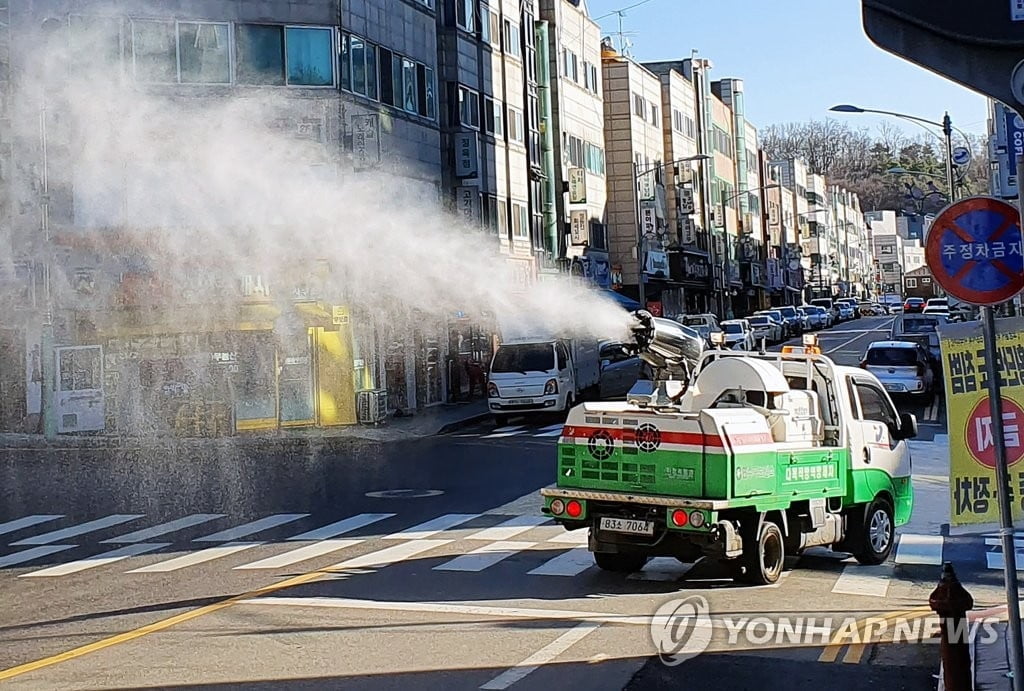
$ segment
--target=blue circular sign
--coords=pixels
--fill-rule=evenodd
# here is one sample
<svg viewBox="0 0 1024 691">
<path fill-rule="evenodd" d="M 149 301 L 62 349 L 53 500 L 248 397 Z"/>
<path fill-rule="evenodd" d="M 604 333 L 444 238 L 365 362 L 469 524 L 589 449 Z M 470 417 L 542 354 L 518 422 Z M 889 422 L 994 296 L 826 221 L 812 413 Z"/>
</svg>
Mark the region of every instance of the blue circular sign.
<svg viewBox="0 0 1024 691">
<path fill-rule="evenodd" d="M 932 223 L 926 241 L 926 260 L 936 282 L 951 296 L 974 305 L 994 305 L 1006 301 L 1024 289 L 1024 251 L 1019 216 L 1015 207 L 1003 201 L 989 197 L 972 197 L 952 204 L 944 209 Z"/>
</svg>

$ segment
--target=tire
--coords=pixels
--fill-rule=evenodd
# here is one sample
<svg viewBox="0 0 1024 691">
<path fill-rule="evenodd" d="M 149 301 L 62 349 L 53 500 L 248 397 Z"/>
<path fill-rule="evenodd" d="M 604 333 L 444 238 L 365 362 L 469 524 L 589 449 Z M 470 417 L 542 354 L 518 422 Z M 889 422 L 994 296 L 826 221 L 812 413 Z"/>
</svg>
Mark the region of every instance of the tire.
<svg viewBox="0 0 1024 691">
<path fill-rule="evenodd" d="M 641 570 L 648 560 L 647 555 L 632 553 L 620 553 L 594 552 L 594 558 L 596 564 L 601 570 L 618 573 L 631 573 Z"/>
<path fill-rule="evenodd" d="M 756 539 L 752 537 L 752 533 L 744 536 L 745 543 L 743 554 L 739 560 L 740 572 L 736 580 L 755 585 L 769 585 L 778 581 L 783 570 L 785 557 L 784 538 L 778 525 L 769 521 L 764 521 L 756 532 Z"/>
<path fill-rule="evenodd" d="M 856 560 L 863 565 L 879 565 L 886 561 L 894 547 L 895 539 L 895 526 L 892 506 L 885 498 L 876 498 L 868 507 L 863 517 L 862 523 L 856 533 L 857 540 L 851 543 Z"/>
<path fill-rule="evenodd" d="M 503 427 L 508 425 L 509 419 L 508 415 L 494 415 L 493 418 L 495 423 L 497 427 Z"/>
</svg>

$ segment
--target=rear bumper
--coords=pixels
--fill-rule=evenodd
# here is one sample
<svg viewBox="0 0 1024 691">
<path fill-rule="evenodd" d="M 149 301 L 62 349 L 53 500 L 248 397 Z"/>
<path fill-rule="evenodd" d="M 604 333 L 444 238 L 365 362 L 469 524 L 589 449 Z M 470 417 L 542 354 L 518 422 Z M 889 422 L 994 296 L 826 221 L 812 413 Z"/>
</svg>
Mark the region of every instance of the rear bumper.
<svg viewBox="0 0 1024 691">
<path fill-rule="evenodd" d="M 539 491 L 543 497 L 554 497 L 566 499 L 574 498 L 608 502 L 619 502 L 657 506 L 687 508 L 696 508 L 710 510 L 721 510 L 729 507 L 729 502 L 724 500 L 708 500 L 681 498 L 677 497 L 636 494 L 620 492 L 586 490 L 580 489 L 544 488 Z"/>
</svg>

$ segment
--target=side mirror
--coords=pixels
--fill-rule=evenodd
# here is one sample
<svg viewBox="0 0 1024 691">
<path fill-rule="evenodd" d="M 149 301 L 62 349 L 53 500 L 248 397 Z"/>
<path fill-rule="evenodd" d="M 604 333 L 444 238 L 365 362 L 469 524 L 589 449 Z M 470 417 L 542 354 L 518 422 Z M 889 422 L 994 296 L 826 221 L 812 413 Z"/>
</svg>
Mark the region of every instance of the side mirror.
<svg viewBox="0 0 1024 691">
<path fill-rule="evenodd" d="M 602 359 L 601 362 L 601 368 L 604 369 L 606 368 L 611 364 L 611 360 L 607 359 Z"/>
<path fill-rule="evenodd" d="M 901 413 L 899 419 L 899 425 L 898 434 L 894 436 L 899 440 L 912 439 L 918 437 L 918 424 L 915 415 L 908 413 Z"/>
</svg>

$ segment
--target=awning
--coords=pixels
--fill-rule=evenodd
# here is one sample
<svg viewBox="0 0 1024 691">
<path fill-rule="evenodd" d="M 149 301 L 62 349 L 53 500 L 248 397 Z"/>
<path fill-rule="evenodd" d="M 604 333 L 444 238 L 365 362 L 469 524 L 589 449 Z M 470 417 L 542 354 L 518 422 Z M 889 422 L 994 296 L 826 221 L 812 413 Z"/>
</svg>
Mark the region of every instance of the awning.
<svg viewBox="0 0 1024 691">
<path fill-rule="evenodd" d="M 603 289 L 598 292 L 604 296 L 609 297 L 614 300 L 625 309 L 632 311 L 638 310 L 642 308 L 640 303 L 614 290 Z"/>
</svg>

